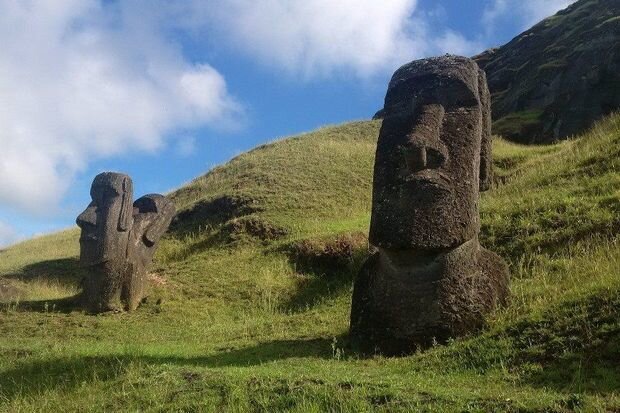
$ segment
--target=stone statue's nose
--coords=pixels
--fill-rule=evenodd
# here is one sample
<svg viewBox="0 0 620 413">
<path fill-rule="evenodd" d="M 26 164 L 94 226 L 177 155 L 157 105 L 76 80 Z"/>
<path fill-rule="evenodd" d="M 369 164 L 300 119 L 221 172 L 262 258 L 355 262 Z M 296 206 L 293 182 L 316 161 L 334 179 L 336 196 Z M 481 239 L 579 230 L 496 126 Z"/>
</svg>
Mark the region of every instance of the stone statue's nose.
<svg viewBox="0 0 620 413">
<path fill-rule="evenodd" d="M 90 205 L 77 217 L 76 222 L 77 225 L 82 228 L 89 225 L 95 226 L 97 218 L 96 215 L 96 207 L 91 205 Z"/>
<path fill-rule="evenodd" d="M 415 172 L 426 169 L 427 161 L 427 154 L 426 149 L 422 146 L 412 146 L 409 150 L 407 156 L 407 163 L 409 168 L 411 172 Z"/>
<path fill-rule="evenodd" d="M 426 169 L 436 169 L 441 167 L 445 164 L 447 157 L 442 147 L 433 147 L 421 145 L 417 145 L 409 147 L 407 154 L 407 164 L 410 171 L 414 173 Z"/>
<path fill-rule="evenodd" d="M 406 159 L 408 168 L 414 173 L 426 169 L 435 169 L 444 165 L 447 159 L 447 150 L 440 140 L 440 136 L 445 112 L 443 106 L 436 104 L 431 105 L 426 105 L 422 107 L 411 131 L 408 136 L 408 144 L 406 150 Z"/>
</svg>

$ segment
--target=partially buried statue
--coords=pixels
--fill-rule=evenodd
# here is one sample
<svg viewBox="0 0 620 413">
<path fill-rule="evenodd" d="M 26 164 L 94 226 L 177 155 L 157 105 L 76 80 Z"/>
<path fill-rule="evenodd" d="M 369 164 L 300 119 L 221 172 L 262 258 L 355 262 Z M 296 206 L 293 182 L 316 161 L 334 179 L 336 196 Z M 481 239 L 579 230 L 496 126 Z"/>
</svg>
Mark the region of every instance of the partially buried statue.
<svg viewBox="0 0 620 413">
<path fill-rule="evenodd" d="M 483 326 L 485 315 L 497 306 L 505 303 L 508 294 L 509 276 L 507 265 L 499 256 L 481 247 L 478 241 L 479 223 L 479 191 L 488 189 L 491 181 L 491 139 L 490 98 L 485 75 L 471 59 L 453 56 L 417 60 L 402 67 L 392 76 L 385 101 L 385 115 L 379 137 L 374 169 L 373 200 L 369 240 L 378 249 L 362 267 L 354 286 L 350 331 L 353 344 L 364 352 L 400 355 L 477 330 Z"/>
<path fill-rule="evenodd" d="M 80 264 L 88 269 L 89 273 L 84 282 L 83 299 L 85 304 L 90 311 L 99 312 L 114 310 L 134 310 L 144 298 L 147 268 L 150 264 L 160 238 L 167 229 L 175 213 L 175 208 L 172 202 L 160 194 L 145 195 L 132 203 L 133 193 L 133 185 L 130 177 L 125 174 L 106 172 L 96 176 L 91 187 L 92 202 L 78 217 L 76 221 L 81 230 L 80 245 Z"/>
</svg>

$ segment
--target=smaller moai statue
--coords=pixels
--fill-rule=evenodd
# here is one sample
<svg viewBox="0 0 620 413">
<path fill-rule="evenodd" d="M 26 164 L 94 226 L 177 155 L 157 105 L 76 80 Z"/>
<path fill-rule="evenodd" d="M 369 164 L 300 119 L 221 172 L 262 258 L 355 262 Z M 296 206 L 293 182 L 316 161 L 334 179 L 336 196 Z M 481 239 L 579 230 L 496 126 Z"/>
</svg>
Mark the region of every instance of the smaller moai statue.
<svg viewBox="0 0 620 413">
<path fill-rule="evenodd" d="M 479 223 L 479 192 L 489 188 L 491 181 L 491 134 L 490 97 L 485 75 L 471 59 L 454 55 L 411 62 L 397 70 L 390 81 L 383 111 L 384 117 L 378 140 L 374 171 L 372 210 L 369 241 L 378 250 L 365 262 L 355 281 L 350 324 L 351 342 L 362 352 L 401 355 L 475 331 L 483 326 L 485 315 L 507 300 L 509 277 L 507 265 L 499 256 L 481 247 L 478 241 Z"/>
<path fill-rule="evenodd" d="M 82 296 L 85 305 L 89 311 L 98 312 L 136 309 L 144 297 L 145 291 L 147 270 L 151 262 L 159 240 L 167 229 L 175 213 L 174 204 L 162 195 L 156 194 L 145 195 L 132 203 L 133 195 L 133 186 L 131 178 L 125 174 L 110 172 L 105 172 L 96 176 L 92 184 L 90 193 L 92 201 L 84 211 L 77 217 L 76 222 L 81 229 L 80 244 L 80 264 L 88 270 L 84 283 Z"/>
</svg>

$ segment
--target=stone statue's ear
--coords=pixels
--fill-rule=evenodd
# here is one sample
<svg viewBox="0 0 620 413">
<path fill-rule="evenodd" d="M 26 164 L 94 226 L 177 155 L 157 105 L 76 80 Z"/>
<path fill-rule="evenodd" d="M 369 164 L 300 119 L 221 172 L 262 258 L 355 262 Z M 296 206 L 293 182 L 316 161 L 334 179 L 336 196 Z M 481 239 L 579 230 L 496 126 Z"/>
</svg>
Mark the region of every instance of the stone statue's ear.
<svg viewBox="0 0 620 413">
<path fill-rule="evenodd" d="M 175 214 L 175 208 L 173 203 L 164 198 L 162 204 L 158 208 L 157 214 L 151 223 L 147 227 L 144 235 L 144 239 L 148 246 L 154 245 L 167 230 L 171 221 Z"/>
<path fill-rule="evenodd" d="M 478 89 L 482 114 L 482 130 L 481 143 L 480 160 L 479 183 L 479 191 L 485 191 L 491 187 L 493 177 L 492 170 L 492 136 L 491 127 L 492 123 L 491 114 L 491 99 L 486 78 L 485 72 L 479 69 L 479 80 Z"/>
<path fill-rule="evenodd" d="M 122 186 L 122 190 L 121 209 L 119 218 L 118 229 L 123 232 L 127 231 L 131 225 L 133 207 L 132 204 L 132 192 L 131 183 L 127 178 L 123 178 Z"/>
</svg>

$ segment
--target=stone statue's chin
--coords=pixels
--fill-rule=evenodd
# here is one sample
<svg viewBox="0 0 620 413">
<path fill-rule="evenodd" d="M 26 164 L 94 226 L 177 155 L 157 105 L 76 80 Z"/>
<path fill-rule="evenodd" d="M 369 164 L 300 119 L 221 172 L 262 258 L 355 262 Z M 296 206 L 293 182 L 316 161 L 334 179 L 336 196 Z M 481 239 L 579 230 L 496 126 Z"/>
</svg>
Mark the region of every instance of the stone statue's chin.
<svg viewBox="0 0 620 413">
<path fill-rule="evenodd" d="M 83 230 L 81 236 L 79 239 L 81 245 L 85 245 L 86 246 L 97 242 L 97 238 L 95 235 L 91 234 L 85 234 Z"/>
<path fill-rule="evenodd" d="M 407 190 L 412 192 L 411 196 L 414 198 L 427 197 L 445 197 L 451 193 L 451 188 L 443 183 L 432 180 L 420 179 L 414 179 L 416 180 L 406 181 L 404 185 Z"/>
<path fill-rule="evenodd" d="M 85 267 L 94 266 L 102 263 L 108 260 L 101 254 L 101 253 L 97 247 L 96 241 L 88 240 L 86 241 L 80 240 L 80 261 L 81 265 Z"/>
</svg>

